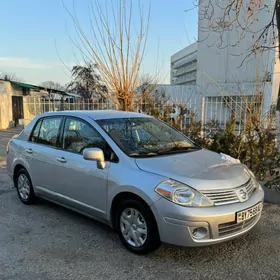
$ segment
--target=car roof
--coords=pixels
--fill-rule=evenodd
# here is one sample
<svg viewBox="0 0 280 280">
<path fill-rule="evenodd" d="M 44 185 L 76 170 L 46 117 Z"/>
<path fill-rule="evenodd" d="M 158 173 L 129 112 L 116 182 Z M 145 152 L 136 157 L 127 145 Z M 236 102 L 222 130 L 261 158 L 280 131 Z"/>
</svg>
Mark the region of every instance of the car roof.
<svg viewBox="0 0 280 280">
<path fill-rule="evenodd" d="M 141 113 L 129 112 L 125 111 L 109 110 L 72 110 L 70 111 L 60 111 L 45 113 L 41 115 L 40 116 L 40 117 L 45 116 L 62 115 L 71 116 L 81 117 L 86 116 L 91 118 L 94 120 L 110 119 L 121 118 L 143 118 L 143 117 L 147 118 L 151 118 L 152 117 Z"/>
</svg>

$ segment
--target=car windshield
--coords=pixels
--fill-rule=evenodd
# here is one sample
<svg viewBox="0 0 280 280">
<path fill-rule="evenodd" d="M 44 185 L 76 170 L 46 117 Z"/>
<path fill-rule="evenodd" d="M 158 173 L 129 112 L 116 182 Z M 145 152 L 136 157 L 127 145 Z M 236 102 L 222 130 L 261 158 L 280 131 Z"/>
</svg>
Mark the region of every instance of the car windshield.
<svg viewBox="0 0 280 280">
<path fill-rule="evenodd" d="M 168 154 L 181 153 L 193 151 L 200 148 L 193 143 L 185 136 L 166 124 L 154 118 L 142 117 L 144 118 L 129 118 L 111 119 L 97 120 L 97 122 L 126 154 L 132 157 L 147 157 Z"/>
</svg>

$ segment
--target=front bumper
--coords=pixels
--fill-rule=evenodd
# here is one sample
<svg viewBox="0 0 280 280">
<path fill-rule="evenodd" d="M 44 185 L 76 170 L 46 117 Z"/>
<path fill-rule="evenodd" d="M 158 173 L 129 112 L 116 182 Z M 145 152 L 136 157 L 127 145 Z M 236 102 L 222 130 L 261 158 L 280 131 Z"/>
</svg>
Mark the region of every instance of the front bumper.
<svg viewBox="0 0 280 280">
<path fill-rule="evenodd" d="M 248 201 L 241 203 L 237 203 L 226 205 L 201 208 L 191 207 L 183 207 L 173 203 L 163 198 L 153 204 L 151 208 L 155 216 L 157 223 L 161 240 L 162 242 L 181 246 L 194 247 L 210 245 L 220 243 L 232 239 L 245 233 L 255 226 L 258 222 L 261 216 L 261 213 L 246 221 L 238 224 L 236 222 L 236 213 L 251 207 L 261 202 L 263 203 L 264 195 L 263 190 L 258 190 Z M 202 238 L 193 235 L 193 231 L 198 228 L 204 228 L 205 236 Z"/>
</svg>

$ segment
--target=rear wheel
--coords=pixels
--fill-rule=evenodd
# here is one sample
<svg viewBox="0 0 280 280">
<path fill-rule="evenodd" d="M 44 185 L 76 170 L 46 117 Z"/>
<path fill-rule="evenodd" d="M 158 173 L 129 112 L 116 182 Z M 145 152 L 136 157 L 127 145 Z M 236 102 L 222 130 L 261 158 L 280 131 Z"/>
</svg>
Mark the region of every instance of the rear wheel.
<svg viewBox="0 0 280 280">
<path fill-rule="evenodd" d="M 160 240 L 157 225 L 154 216 L 149 207 L 140 202 L 136 200 L 124 200 L 121 204 L 117 212 L 116 219 L 116 227 L 120 238 L 124 246 L 129 250 L 134 253 L 139 254 L 147 254 L 153 251 L 158 248 L 160 244 Z"/>
<path fill-rule="evenodd" d="M 29 175 L 27 171 L 23 168 L 22 167 L 17 173 L 14 180 L 15 186 L 17 190 L 18 195 L 21 201 L 25 204 L 32 204 L 35 200 L 35 196 L 32 183 Z"/>
</svg>

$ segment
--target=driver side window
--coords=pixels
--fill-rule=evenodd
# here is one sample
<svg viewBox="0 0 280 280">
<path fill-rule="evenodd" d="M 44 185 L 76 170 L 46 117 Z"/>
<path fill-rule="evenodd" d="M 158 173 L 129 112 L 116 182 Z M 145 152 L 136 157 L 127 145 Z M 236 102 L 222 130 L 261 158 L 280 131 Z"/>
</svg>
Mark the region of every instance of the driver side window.
<svg viewBox="0 0 280 280">
<path fill-rule="evenodd" d="M 73 118 L 67 118 L 65 124 L 64 128 L 63 141 L 62 140 L 63 145 L 63 149 L 72 152 L 82 154 L 85 148 L 91 148 L 95 147 L 104 150 L 105 145 L 105 141 L 101 136 L 93 127 L 86 123 L 77 119 Z"/>
<path fill-rule="evenodd" d="M 62 142 L 62 148 L 67 151 L 79 154 L 82 154 L 85 148 L 99 148 L 103 150 L 104 154 L 106 160 L 113 160 L 112 156 L 113 152 L 101 135 L 89 124 L 81 120 L 74 118 L 66 118 Z"/>
</svg>

